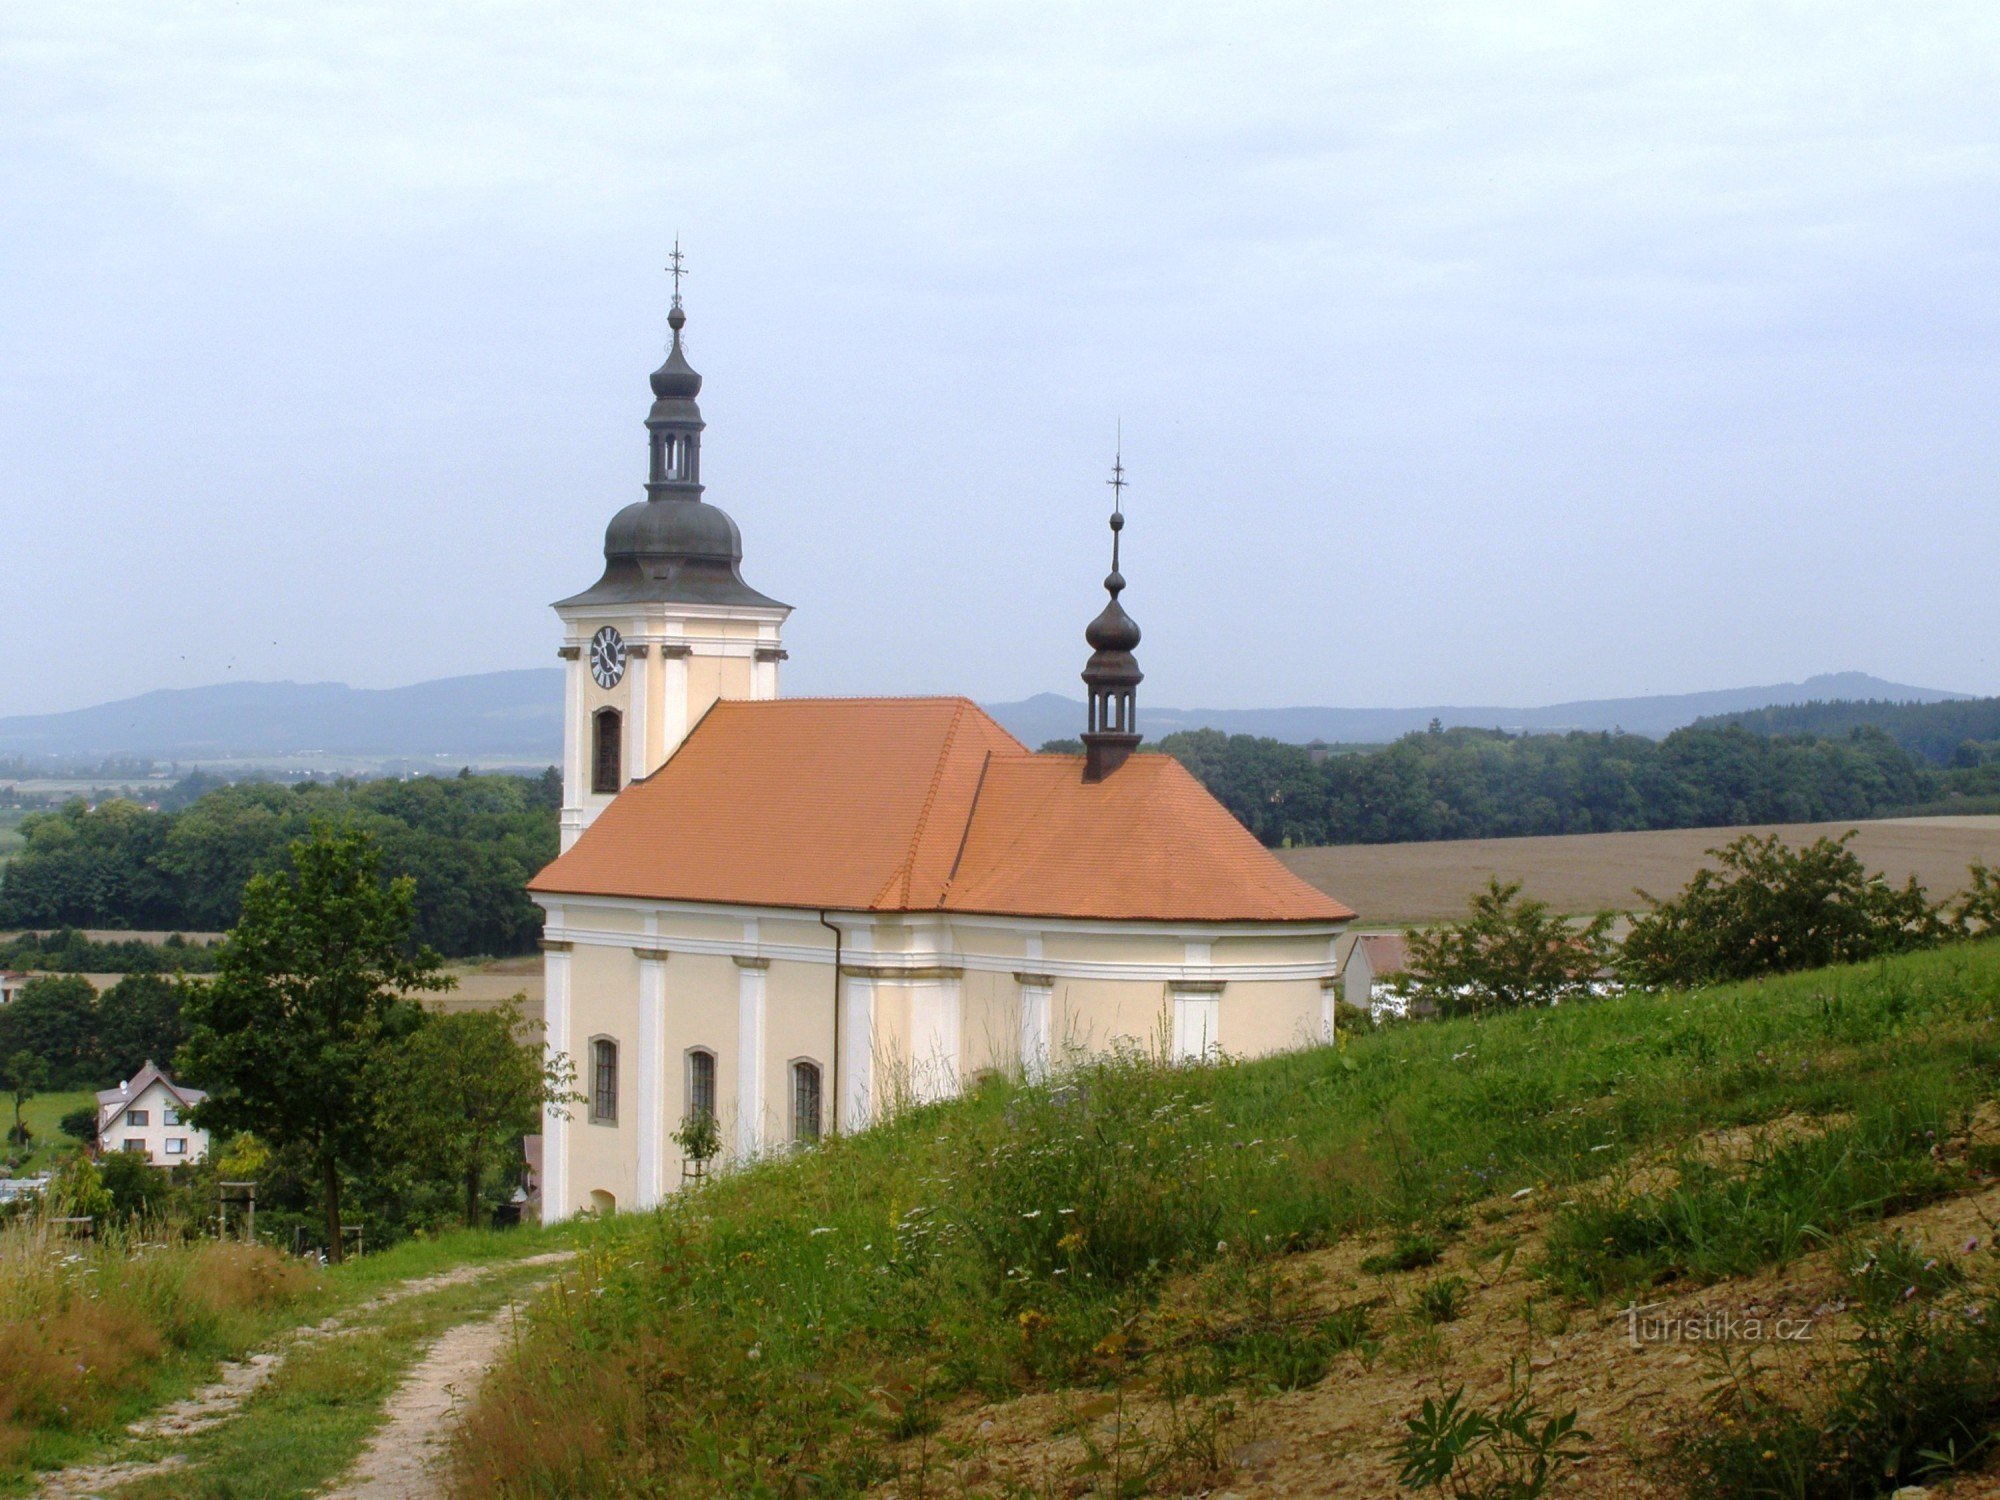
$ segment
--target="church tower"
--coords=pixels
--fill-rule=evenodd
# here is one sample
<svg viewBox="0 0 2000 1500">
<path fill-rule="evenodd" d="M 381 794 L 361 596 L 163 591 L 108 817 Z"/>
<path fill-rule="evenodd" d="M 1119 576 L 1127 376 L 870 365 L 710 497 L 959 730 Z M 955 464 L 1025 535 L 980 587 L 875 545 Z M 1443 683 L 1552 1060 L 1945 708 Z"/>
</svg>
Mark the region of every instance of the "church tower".
<svg viewBox="0 0 2000 1500">
<path fill-rule="evenodd" d="M 705 425 L 695 402 L 703 383 L 682 349 L 681 254 L 675 243 L 669 355 L 650 378 L 654 401 L 646 418 L 650 458 L 644 498 L 617 512 L 606 531 L 604 574 L 589 589 L 553 605 L 565 628 L 560 654 L 567 661 L 561 848 L 565 851 L 625 784 L 656 771 L 717 699 L 770 699 L 778 696 L 778 663 L 785 658 L 779 632 L 791 608 L 748 587 L 741 574 L 741 536 L 732 518 L 703 499 L 701 444 Z"/>
</svg>

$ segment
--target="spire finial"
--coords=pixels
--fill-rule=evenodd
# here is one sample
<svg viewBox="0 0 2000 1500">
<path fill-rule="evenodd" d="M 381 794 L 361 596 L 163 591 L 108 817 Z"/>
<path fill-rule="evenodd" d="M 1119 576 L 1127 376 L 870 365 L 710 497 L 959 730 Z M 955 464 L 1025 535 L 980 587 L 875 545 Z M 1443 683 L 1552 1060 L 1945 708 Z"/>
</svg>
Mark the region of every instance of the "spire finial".
<svg viewBox="0 0 2000 1500">
<path fill-rule="evenodd" d="M 684 259 L 677 233 L 667 269 L 673 278 L 672 309 L 680 310 L 682 306 L 681 281 L 686 272 L 684 264 Z"/>
<path fill-rule="evenodd" d="M 1123 528 L 1122 495 L 1127 482 L 1122 464 L 1122 419 L 1116 429 L 1114 460 L 1110 479 L 1106 481 L 1114 490 L 1114 507 L 1110 521 L 1113 538 L 1112 569 L 1106 585 L 1115 596 L 1122 589 L 1123 581 L 1119 571 L 1120 534 Z"/>
</svg>

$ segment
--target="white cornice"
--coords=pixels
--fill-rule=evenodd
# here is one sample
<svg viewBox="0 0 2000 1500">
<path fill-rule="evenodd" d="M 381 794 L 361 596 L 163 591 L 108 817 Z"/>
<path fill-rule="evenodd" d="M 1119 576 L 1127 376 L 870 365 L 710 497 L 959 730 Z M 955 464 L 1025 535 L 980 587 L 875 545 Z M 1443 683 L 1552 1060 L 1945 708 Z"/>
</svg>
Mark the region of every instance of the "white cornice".
<svg viewBox="0 0 2000 1500">
<path fill-rule="evenodd" d="M 936 934 L 951 928 L 1009 931 L 1036 938 L 1047 933 L 1150 937 L 1187 942 L 1204 942 L 1226 938 L 1334 938 L 1348 930 L 1349 922 L 1191 922 L 1120 920 L 943 912 L 867 912 L 827 908 L 827 917 L 842 925 Z M 594 909 L 731 918 L 739 920 L 816 920 L 820 909 L 674 901 L 595 895 L 531 892 L 530 896 L 550 914 L 551 924 L 561 924 L 561 913 Z"/>
</svg>

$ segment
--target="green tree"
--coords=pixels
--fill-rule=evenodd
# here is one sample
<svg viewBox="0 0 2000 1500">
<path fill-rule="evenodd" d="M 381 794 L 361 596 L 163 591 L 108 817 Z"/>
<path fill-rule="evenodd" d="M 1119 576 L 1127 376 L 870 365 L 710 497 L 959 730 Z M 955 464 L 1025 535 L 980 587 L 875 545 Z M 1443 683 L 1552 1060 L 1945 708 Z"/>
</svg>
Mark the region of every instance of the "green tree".
<svg viewBox="0 0 2000 1500">
<path fill-rule="evenodd" d="M 464 1223 L 470 1228 L 483 1222 L 484 1195 L 497 1170 L 518 1157 L 521 1138 L 537 1129 L 544 1106 L 570 1103 L 573 1071 L 565 1058 L 545 1059 L 537 1028 L 522 1019 L 519 997 L 493 1010 L 434 1014 L 399 1046 L 383 1056 L 388 1078 L 381 1097 L 387 1112 L 384 1131 L 397 1137 L 412 1160 L 453 1176 L 461 1190 Z"/>
<path fill-rule="evenodd" d="M 1794 849 L 1776 836 L 1747 835 L 1709 852 L 1720 868 L 1702 868 L 1676 897 L 1663 901 L 1645 895 L 1653 909 L 1635 919 L 1622 947 L 1620 967 L 1631 980 L 1648 985 L 1691 986 L 1834 965 L 1939 944 L 1953 930 L 1913 876 L 1902 888 L 1869 871 L 1847 844 L 1853 833 Z"/>
<path fill-rule="evenodd" d="M 46 1070 L 45 1085 L 60 1089 L 77 1087 L 96 1079 L 102 1068 L 95 1051 L 98 999 L 93 985 L 80 974 L 40 976 L 26 984 L 13 1002 L 0 1009 L 0 1058 L 25 1050 L 40 1059 Z"/>
<path fill-rule="evenodd" d="M 174 979 L 158 974 L 128 974 L 98 1000 L 97 1050 L 109 1079 L 126 1079 L 134 1076 L 149 1059 L 167 1067 L 188 1037 L 180 986 Z"/>
<path fill-rule="evenodd" d="M 96 1106 L 84 1106 L 63 1114 L 59 1122 L 60 1131 L 87 1147 L 94 1145 L 97 1138 L 99 1111 Z"/>
<path fill-rule="evenodd" d="M 409 876 L 384 882 L 379 852 L 366 831 L 319 824 L 290 848 L 290 869 L 252 878 L 243 892 L 241 918 L 227 937 L 214 980 L 191 990 L 184 1001 L 190 1028 L 183 1071 L 202 1078 L 211 1093 L 195 1112 L 196 1124 L 212 1131 L 252 1131 L 279 1148 L 296 1143 L 309 1152 L 315 1167 L 330 1259 L 342 1258 L 342 1171 L 364 1166 L 377 1145 L 380 1127 L 378 1049 L 412 1033 L 421 1023 L 422 1011 L 408 998 L 414 991 L 449 987 L 437 954 L 412 942 L 416 883 Z"/>
<path fill-rule="evenodd" d="M 9 1142 L 26 1146 L 31 1133 L 21 1116 L 26 1102 L 40 1092 L 47 1076 L 47 1067 L 41 1058 L 25 1050 L 15 1050 L 0 1065 L 0 1085 L 12 1098 L 14 1119 L 8 1133 Z"/>
<path fill-rule="evenodd" d="M 1409 935 L 1403 993 L 1415 1004 L 1427 1002 L 1446 1015 L 1553 1003 L 1588 993 L 1610 962 L 1612 914 L 1604 912 L 1578 927 L 1537 899 L 1522 897 L 1520 882 L 1505 884 L 1493 877 L 1487 889 L 1473 895 L 1465 922 L 1421 930 Z"/>
</svg>

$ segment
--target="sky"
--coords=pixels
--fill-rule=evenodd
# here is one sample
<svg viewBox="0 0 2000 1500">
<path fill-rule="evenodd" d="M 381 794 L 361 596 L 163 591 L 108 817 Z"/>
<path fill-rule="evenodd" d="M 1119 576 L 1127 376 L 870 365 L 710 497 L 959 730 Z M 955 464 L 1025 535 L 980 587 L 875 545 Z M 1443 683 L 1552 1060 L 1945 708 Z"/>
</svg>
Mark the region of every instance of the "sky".
<svg viewBox="0 0 2000 1500">
<path fill-rule="evenodd" d="M 664 348 L 668 249 L 686 249 L 689 356 L 704 375 L 706 495 L 739 522 L 749 583 L 790 604 L 786 693 L 962 692 L 989 701 L 1080 690 L 1083 626 L 1102 604 L 1108 473 L 1118 432 L 1129 473 L 1125 603 L 1144 629 L 1142 706 L 1522 704 L 1773 682 L 1849 668 L 1956 691 L 2000 693 L 1993 582 L 2000 537 L 2000 8 L 1987 3 L 1136 3 L 298 4 L 0 4 L 0 714 L 58 711 L 156 688 L 250 679 L 390 684 L 555 662 L 554 601 L 596 579 L 605 522 L 643 491 L 646 376 Z"/>
</svg>

